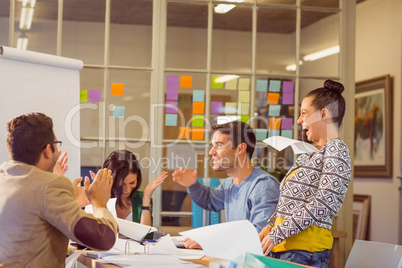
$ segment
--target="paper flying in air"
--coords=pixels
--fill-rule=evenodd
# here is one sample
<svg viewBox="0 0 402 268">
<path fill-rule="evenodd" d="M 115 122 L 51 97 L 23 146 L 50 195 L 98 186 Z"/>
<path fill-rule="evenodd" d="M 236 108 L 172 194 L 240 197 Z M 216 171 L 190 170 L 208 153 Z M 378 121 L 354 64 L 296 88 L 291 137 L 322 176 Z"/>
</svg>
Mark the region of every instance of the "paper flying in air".
<svg viewBox="0 0 402 268">
<path fill-rule="evenodd" d="M 318 150 L 318 149 L 312 145 L 308 143 L 301 141 L 284 137 L 280 136 L 273 136 L 262 141 L 265 143 L 269 145 L 279 151 L 281 151 L 286 148 L 286 147 L 291 146 L 295 154 L 310 153 L 319 151 Z"/>
</svg>

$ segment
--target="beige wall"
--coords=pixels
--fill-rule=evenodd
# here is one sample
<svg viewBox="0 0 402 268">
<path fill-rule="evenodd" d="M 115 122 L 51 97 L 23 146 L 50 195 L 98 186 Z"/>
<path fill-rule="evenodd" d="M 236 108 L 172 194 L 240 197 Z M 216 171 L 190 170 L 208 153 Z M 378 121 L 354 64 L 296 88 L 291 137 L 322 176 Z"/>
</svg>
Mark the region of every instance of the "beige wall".
<svg viewBox="0 0 402 268">
<path fill-rule="evenodd" d="M 356 28 L 356 81 L 364 80 L 388 74 L 390 74 L 394 77 L 393 106 L 394 113 L 393 124 L 393 178 L 355 178 L 354 183 L 354 194 L 371 194 L 372 200 L 370 235 L 370 240 L 375 241 L 396 244 L 401 244 L 402 223 L 399 215 L 401 210 L 399 197 L 398 186 L 399 182 L 397 177 L 400 173 L 401 160 L 401 57 L 402 1 L 398 0 L 367 0 L 357 5 Z"/>
</svg>

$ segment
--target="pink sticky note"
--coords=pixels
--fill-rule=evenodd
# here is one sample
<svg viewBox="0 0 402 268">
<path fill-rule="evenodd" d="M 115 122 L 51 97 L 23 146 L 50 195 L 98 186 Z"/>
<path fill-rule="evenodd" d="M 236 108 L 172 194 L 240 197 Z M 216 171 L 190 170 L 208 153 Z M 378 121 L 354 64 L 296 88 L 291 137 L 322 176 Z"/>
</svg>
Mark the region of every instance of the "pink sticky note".
<svg viewBox="0 0 402 268">
<path fill-rule="evenodd" d="M 166 101 L 166 113 L 172 113 L 170 114 L 177 113 L 178 102 L 176 101 Z M 173 106 L 175 107 L 172 107 Z"/>
<path fill-rule="evenodd" d="M 167 88 L 166 95 L 166 100 L 178 100 L 178 89 L 176 88 Z"/>
<path fill-rule="evenodd" d="M 100 90 L 89 90 L 88 93 L 88 102 L 100 102 L 101 100 L 101 94 Z"/>
<path fill-rule="evenodd" d="M 222 102 L 212 101 L 211 102 L 211 113 L 213 113 L 218 114 L 223 112 L 222 105 L 223 107 Z"/>
<path fill-rule="evenodd" d="M 285 92 L 284 91 L 283 96 L 282 104 L 287 105 L 293 105 L 294 101 L 294 96 L 293 92 L 289 93 Z"/>
<path fill-rule="evenodd" d="M 286 93 L 284 92 L 293 93 L 294 91 L 294 82 L 292 81 L 283 81 L 283 92 Z"/>
<path fill-rule="evenodd" d="M 169 88 L 178 88 L 178 76 L 167 76 L 166 79 L 166 87 Z"/>
<path fill-rule="evenodd" d="M 292 130 L 293 128 L 293 118 L 282 118 L 281 125 L 281 129 Z"/>
</svg>

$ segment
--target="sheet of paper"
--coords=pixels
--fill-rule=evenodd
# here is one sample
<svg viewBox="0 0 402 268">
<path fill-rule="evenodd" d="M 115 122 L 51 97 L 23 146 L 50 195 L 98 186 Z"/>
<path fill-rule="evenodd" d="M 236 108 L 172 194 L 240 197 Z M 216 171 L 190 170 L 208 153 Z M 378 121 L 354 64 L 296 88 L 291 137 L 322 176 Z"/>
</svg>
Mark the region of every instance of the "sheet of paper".
<svg viewBox="0 0 402 268">
<path fill-rule="evenodd" d="M 274 136 L 264 140 L 262 141 L 279 151 L 281 151 L 286 148 L 286 147 L 291 146 L 295 154 L 310 153 L 319 151 L 318 150 L 318 149 L 312 145 L 308 143 L 301 141 L 284 137 L 278 136 Z"/>
<path fill-rule="evenodd" d="M 163 254 L 170 254 L 180 259 L 199 259 L 206 255 L 205 254 L 203 250 L 185 249 L 178 249 L 175 245 L 172 239 L 169 234 L 159 239 L 159 241 L 155 244 L 154 248 L 154 252 L 156 253 Z"/>
<path fill-rule="evenodd" d="M 157 231 L 157 228 L 130 221 L 117 218 L 117 222 L 119 226 L 119 233 L 123 234 L 123 235 L 132 239 L 136 241 L 142 241 L 143 238 L 149 233 Z"/>
<path fill-rule="evenodd" d="M 66 268 L 74 268 L 76 267 L 76 263 L 78 258 L 82 253 L 85 249 L 77 251 L 76 251 L 68 257 L 66 258 L 65 267 Z"/>
<path fill-rule="evenodd" d="M 220 258 L 228 260 L 235 260 L 240 256 L 244 256 L 248 252 L 259 255 L 263 255 L 258 233 L 253 224 L 245 219 L 241 221 L 235 221 L 212 225 L 191 230 L 182 232 L 180 234 L 193 240 L 200 244 L 204 251 L 206 256 Z"/>
<path fill-rule="evenodd" d="M 116 198 L 110 198 L 107 204 L 107 209 L 111 212 L 115 219 L 117 219 L 116 208 L 115 209 L 116 203 Z M 93 214 L 93 206 L 91 205 L 89 205 L 85 207 L 85 212 Z"/>
<path fill-rule="evenodd" d="M 138 254 L 134 255 L 113 255 L 102 258 L 100 262 L 107 263 L 111 263 L 122 266 L 131 265 L 134 267 L 164 267 L 164 265 L 177 265 L 188 264 L 188 262 L 183 261 L 175 257 L 170 255 L 154 254 Z"/>
</svg>

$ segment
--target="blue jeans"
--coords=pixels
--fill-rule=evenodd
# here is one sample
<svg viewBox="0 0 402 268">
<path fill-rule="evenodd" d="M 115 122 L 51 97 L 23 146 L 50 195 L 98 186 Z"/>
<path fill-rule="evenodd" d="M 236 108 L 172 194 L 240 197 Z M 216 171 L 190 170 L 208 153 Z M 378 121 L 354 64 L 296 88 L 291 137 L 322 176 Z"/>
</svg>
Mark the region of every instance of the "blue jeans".
<svg viewBox="0 0 402 268">
<path fill-rule="evenodd" d="M 289 250 L 291 251 L 275 252 L 271 252 L 267 255 L 274 258 L 288 261 L 304 265 L 322 268 L 326 268 L 328 267 L 329 259 L 329 250 L 325 250 L 320 252 L 312 252 L 300 250 Z"/>
</svg>

